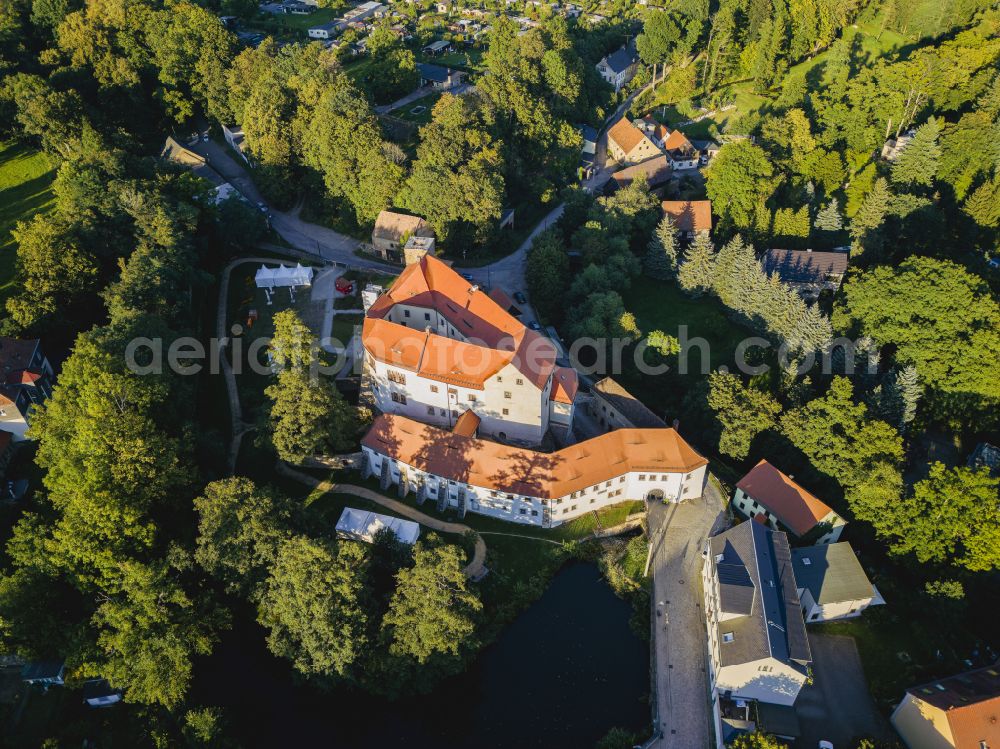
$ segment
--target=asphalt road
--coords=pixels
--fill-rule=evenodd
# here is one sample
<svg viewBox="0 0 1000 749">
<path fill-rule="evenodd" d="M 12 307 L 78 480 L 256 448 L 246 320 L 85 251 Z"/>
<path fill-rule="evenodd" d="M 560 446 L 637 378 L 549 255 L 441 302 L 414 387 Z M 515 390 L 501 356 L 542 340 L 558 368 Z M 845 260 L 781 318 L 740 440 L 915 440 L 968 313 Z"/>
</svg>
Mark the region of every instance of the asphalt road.
<svg viewBox="0 0 1000 749">
<path fill-rule="evenodd" d="M 702 554 L 705 539 L 725 527 L 724 502 L 720 492 L 709 481 L 702 498 L 677 504 L 649 503 L 648 524 L 653 550 L 651 565 L 654 587 L 654 646 L 657 713 L 661 738 L 651 746 L 655 749 L 707 749 L 711 741 L 711 719 L 708 692 L 706 637 L 701 580 Z"/>
</svg>

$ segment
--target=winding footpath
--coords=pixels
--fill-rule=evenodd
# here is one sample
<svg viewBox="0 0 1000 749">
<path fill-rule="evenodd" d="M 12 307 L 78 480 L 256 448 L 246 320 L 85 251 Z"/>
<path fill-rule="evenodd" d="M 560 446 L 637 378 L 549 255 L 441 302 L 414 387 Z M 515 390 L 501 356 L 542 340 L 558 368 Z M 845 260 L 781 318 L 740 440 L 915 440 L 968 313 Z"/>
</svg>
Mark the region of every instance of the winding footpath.
<svg viewBox="0 0 1000 749">
<path fill-rule="evenodd" d="M 477 579 L 486 573 L 485 562 L 487 548 L 485 542 L 480 535 L 467 525 L 444 521 L 430 516 L 407 504 L 383 495 L 363 486 L 322 480 L 295 469 L 280 460 L 277 465 L 278 473 L 311 487 L 317 492 L 349 494 L 372 502 L 434 530 L 449 534 L 460 534 L 473 533 L 475 537 L 475 546 L 472 561 L 462 570 L 467 577 Z"/>
</svg>

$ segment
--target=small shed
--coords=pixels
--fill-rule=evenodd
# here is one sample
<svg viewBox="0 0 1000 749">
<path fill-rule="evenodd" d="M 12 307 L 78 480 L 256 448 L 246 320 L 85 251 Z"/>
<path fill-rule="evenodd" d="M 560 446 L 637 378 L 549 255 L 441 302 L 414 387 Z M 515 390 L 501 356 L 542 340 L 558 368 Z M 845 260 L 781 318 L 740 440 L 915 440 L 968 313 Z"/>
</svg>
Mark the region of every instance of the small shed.
<svg viewBox="0 0 1000 749">
<path fill-rule="evenodd" d="M 83 686 L 83 699 L 86 704 L 91 707 L 106 707 L 120 702 L 123 698 L 123 694 L 121 690 L 113 688 L 106 679 L 90 679 L 85 682 Z"/>
<path fill-rule="evenodd" d="M 419 523 L 403 520 L 399 518 L 354 508 L 345 507 L 336 526 L 336 532 L 339 537 L 372 543 L 378 532 L 384 528 L 389 528 L 402 543 L 413 545 L 419 536 Z"/>
<path fill-rule="evenodd" d="M 276 268 L 272 268 L 262 265 L 255 275 L 256 288 L 264 288 L 310 286 L 312 282 L 314 271 L 312 267 L 305 267 L 298 263 L 294 268 L 282 265 Z"/>
</svg>

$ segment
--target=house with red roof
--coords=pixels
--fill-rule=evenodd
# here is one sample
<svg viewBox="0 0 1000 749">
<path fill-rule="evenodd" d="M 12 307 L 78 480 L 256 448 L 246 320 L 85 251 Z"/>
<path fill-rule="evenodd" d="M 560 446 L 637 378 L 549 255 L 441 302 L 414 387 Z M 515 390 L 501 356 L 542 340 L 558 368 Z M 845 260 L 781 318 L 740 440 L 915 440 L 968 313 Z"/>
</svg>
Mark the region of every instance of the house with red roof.
<svg viewBox="0 0 1000 749">
<path fill-rule="evenodd" d="M 396 484 L 401 496 L 414 492 L 419 502 L 434 501 L 440 511 L 475 512 L 505 520 L 551 528 L 590 512 L 629 500 L 677 502 L 702 496 L 708 461 L 694 450 L 673 428 L 619 429 L 550 453 L 490 441 L 475 436 L 475 421 L 466 410 L 449 431 L 397 414 L 381 414 L 361 441 L 366 476 L 379 476 L 383 490 Z"/>
<path fill-rule="evenodd" d="M 472 411 L 478 419 L 476 433 L 506 442 L 531 446 L 540 444 L 551 425 L 569 431 L 579 384 L 576 370 L 556 364 L 557 351 L 550 339 L 530 329 L 510 314 L 503 296 L 489 295 L 432 255 L 427 255 L 407 266 L 394 283 L 367 307 L 361 338 L 365 360 L 364 377 L 376 406 L 384 413 L 397 414 L 452 430 L 466 411 Z"/>
<path fill-rule="evenodd" d="M 761 520 L 773 529 L 785 531 L 798 540 L 807 540 L 814 544 L 827 544 L 837 542 L 846 524 L 845 520 L 824 503 L 766 460 L 761 460 L 754 468 L 737 482 L 731 506 L 734 511 L 748 518 Z"/>
<path fill-rule="evenodd" d="M 51 396 L 53 371 L 37 339 L 26 340 L 0 336 L 0 431 L 9 432 L 13 441 L 24 441 L 34 407 Z"/>
<path fill-rule="evenodd" d="M 891 716 L 891 722 L 909 749 L 994 749 L 1000 746 L 1000 662 L 993 665 L 930 682 L 907 690 L 906 694 Z"/>
</svg>

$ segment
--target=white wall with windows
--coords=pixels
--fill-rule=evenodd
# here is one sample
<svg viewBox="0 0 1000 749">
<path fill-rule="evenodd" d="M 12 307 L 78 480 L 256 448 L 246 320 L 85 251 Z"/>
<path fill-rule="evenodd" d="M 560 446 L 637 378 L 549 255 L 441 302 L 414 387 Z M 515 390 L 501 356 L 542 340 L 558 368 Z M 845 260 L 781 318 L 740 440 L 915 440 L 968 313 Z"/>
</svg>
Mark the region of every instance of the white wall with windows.
<svg viewBox="0 0 1000 749">
<path fill-rule="evenodd" d="M 439 486 L 446 485 L 449 493 L 447 505 L 456 508 L 460 506 L 459 490 L 464 490 L 466 510 L 510 521 L 546 527 L 553 527 L 591 511 L 629 500 L 650 500 L 673 502 L 701 497 L 707 467 L 703 466 L 689 473 L 632 472 L 616 475 L 598 483 L 559 498 L 545 498 L 509 493 L 472 485 L 456 479 L 430 474 L 384 455 L 366 446 L 362 446 L 374 475 L 381 475 L 383 459 L 389 461 L 391 483 L 398 485 L 405 477 L 411 490 L 415 492 L 424 484 L 428 498 L 438 500 Z"/>
</svg>

